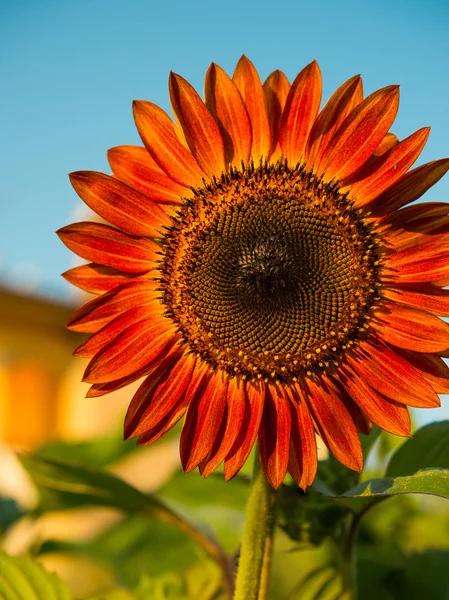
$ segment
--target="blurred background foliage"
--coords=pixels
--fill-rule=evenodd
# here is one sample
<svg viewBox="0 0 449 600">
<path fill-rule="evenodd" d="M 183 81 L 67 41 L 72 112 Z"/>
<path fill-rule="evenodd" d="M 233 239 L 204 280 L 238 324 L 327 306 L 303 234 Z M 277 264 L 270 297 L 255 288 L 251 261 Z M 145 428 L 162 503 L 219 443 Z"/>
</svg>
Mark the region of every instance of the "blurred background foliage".
<svg viewBox="0 0 449 600">
<path fill-rule="evenodd" d="M 237 560 L 252 461 L 228 484 L 219 472 L 205 480 L 196 472 L 184 475 L 179 468 L 178 447 L 179 427 L 150 447 L 136 448 L 134 441 L 123 442 L 121 424 L 133 389 L 125 389 L 104 398 L 85 400 L 86 386 L 80 382 L 84 361 L 70 356 L 79 339 L 62 328 L 72 308 L 4 290 L 0 295 L 3 322 L 0 419 L 1 442 L 0 511 L 0 598 L 19 600 L 227 600 Z M 361 514 L 357 549 L 358 597 L 369 600 L 411 598 L 449 599 L 449 502 L 434 495 L 401 494 L 411 490 L 449 495 L 447 479 L 449 464 L 449 422 L 423 427 L 410 442 L 375 430 L 362 440 L 368 457 L 361 480 L 320 449 L 319 481 L 305 496 L 289 479 L 278 492 L 278 514 L 269 598 L 273 600 L 336 600 L 341 594 L 341 558 L 338 551 L 353 514 Z M 372 495 L 380 493 L 402 493 L 388 499 Z M 363 483 L 385 475 L 389 478 L 377 482 Z M 31 595 L 43 585 L 40 597 Z M 374 502 L 372 509 L 366 511 L 367 501 Z"/>
</svg>

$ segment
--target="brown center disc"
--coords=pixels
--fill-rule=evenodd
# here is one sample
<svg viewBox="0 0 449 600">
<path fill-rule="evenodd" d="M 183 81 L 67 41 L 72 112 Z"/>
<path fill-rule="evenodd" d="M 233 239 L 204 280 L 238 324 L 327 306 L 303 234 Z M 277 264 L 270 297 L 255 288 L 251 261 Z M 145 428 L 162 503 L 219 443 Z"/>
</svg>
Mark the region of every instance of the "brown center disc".
<svg viewBox="0 0 449 600">
<path fill-rule="evenodd" d="M 379 262 L 378 249 L 372 229 L 336 186 L 323 183 L 301 167 L 291 170 L 283 160 L 276 165 L 234 169 L 212 184 L 196 190 L 194 199 L 187 201 L 164 240 L 165 256 L 162 267 L 164 300 L 186 343 L 214 367 L 219 366 L 231 373 L 240 373 L 248 377 L 269 377 L 285 381 L 300 375 L 302 369 L 309 371 L 325 368 L 359 337 L 366 326 L 365 318 L 377 297 Z"/>
</svg>

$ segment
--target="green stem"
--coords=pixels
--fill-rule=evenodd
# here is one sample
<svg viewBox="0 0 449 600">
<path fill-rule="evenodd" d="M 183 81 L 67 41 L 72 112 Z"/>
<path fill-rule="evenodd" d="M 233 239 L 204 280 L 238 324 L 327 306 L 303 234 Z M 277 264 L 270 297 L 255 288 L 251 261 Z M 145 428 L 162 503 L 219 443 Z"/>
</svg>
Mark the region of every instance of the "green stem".
<svg viewBox="0 0 449 600">
<path fill-rule="evenodd" d="M 360 523 L 363 517 L 372 507 L 378 503 L 378 501 L 367 505 L 358 513 L 352 515 L 343 544 L 342 553 L 342 568 L 341 568 L 343 587 L 343 592 L 339 599 L 344 600 L 355 600 L 357 596 L 357 588 L 356 547 L 357 539 Z"/>
<path fill-rule="evenodd" d="M 258 452 L 256 451 L 253 474 L 246 510 L 246 517 L 240 554 L 234 600 L 265 600 L 267 596 L 269 573 L 271 560 L 272 540 L 275 517 L 275 504 L 276 496 L 274 490 L 266 479 L 259 462 Z"/>
</svg>

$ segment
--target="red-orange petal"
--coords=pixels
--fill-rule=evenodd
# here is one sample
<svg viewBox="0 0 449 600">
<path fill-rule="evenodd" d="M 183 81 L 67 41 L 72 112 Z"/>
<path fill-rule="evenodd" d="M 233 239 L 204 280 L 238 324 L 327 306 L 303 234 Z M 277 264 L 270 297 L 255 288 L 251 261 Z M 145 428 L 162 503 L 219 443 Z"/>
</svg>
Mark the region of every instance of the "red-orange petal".
<svg viewBox="0 0 449 600">
<path fill-rule="evenodd" d="M 339 378 L 342 384 L 352 398 L 372 421 L 384 430 L 396 435 L 405 436 L 409 436 L 411 427 L 410 417 L 406 406 L 377 392 L 365 382 L 364 378 L 357 376 L 352 369 L 346 368 L 342 368 L 339 373 Z"/>
<path fill-rule="evenodd" d="M 384 344 L 376 341 L 372 343 L 364 342 L 359 344 L 360 350 L 352 356 L 348 354 L 347 359 L 352 371 L 356 373 L 374 389 L 388 398 L 398 401 L 406 405 L 420 408 L 425 407 L 434 407 L 440 405 L 440 400 L 432 388 L 412 365 L 398 354 Z"/>
<path fill-rule="evenodd" d="M 399 99 L 399 86 L 388 86 L 372 94 L 354 108 L 331 139 L 323 152 L 322 159 L 322 167 L 325 172 L 325 180 L 338 179 L 345 179 L 351 175 L 364 164 L 377 148 L 394 121 L 398 109 Z"/>
<path fill-rule="evenodd" d="M 271 146 L 270 150 L 271 160 L 274 161 L 280 156 L 279 133 L 281 119 L 285 104 L 290 88 L 290 84 L 284 73 L 280 70 L 276 70 L 268 76 L 263 86 L 271 135 Z"/>
<path fill-rule="evenodd" d="M 188 146 L 202 169 L 207 176 L 215 175 L 219 177 L 226 169 L 224 143 L 218 125 L 194 88 L 184 78 L 171 72 L 169 82 L 170 97 L 173 110 L 183 130 Z"/>
<path fill-rule="evenodd" d="M 163 205 L 157 203 L 115 178 L 98 172 L 82 171 L 70 174 L 70 180 L 76 192 L 91 209 L 104 219 L 113 225 L 132 235 L 145 236 L 156 238 L 162 237 L 162 227 L 171 225 L 170 217 Z"/>
<path fill-rule="evenodd" d="M 444 241 L 438 237 L 427 242 L 389 255 L 387 265 L 385 271 L 385 279 L 404 284 L 409 283 L 422 283 L 435 281 L 445 278 L 449 276 L 449 240 Z"/>
<path fill-rule="evenodd" d="M 268 159 L 271 146 L 271 135 L 263 88 L 257 71 L 252 63 L 246 56 L 242 56 L 237 65 L 233 75 L 233 80 L 245 104 L 250 119 L 252 134 L 252 141 L 251 156 L 257 166 L 262 158 Z"/>
<path fill-rule="evenodd" d="M 181 435 L 180 448 L 182 465 L 185 472 L 189 472 L 198 466 L 203 459 L 209 454 L 222 424 L 226 405 L 228 375 L 223 371 L 218 371 L 210 376 L 209 381 L 202 394 L 197 395 L 190 403 Z"/>
<path fill-rule="evenodd" d="M 316 427 L 320 436 L 333 455 L 343 464 L 353 470 L 360 472 L 363 466 L 363 454 L 356 427 L 348 411 L 331 386 L 329 382 L 323 378 L 316 379 L 308 378 L 305 387 L 305 397 L 313 415 Z"/>
<path fill-rule="evenodd" d="M 232 163 L 240 168 L 242 160 L 246 165 L 250 157 L 252 142 L 252 134 L 250 120 L 242 98 L 235 84 L 220 66 L 212 63 L 207 71 L 205 81 L 205 101 L 207 107 L 215 118 L 220 129 L 224 144 L 226 164 Z"/>
<path fill-rule="evenodd" d="M 384 297 L 395 302 L 422 309 L 441 316 L 449 316 L 449 290 L 445 290 L 431 284 L 416 284 L 412 287 L 408 288 L 404 286 L 390 287 L 386 287 L 381 291 Z"/>
<path fill-rule="evenodd" d="M 115 176 L 126 184 L 143 193 L 156 202 L 178 205 L 182 204 L 181 198 L 190 197 L 191 193 L 190 189 L 172 180 L 159 166 L 154 160 L 146 148 L 138 146 L 126 145 L 111 148 L 108 152 L 108 161 Z"/>
<path fill-rule="evenodd" d="M 260 426 L 265 398 L 265 383 L 258 381 L 246 383 L 246 408 L 242 426 L 234 443 L 225 460 L 224 469 L 224 474 L 227 481 L 236 475 L 243 465 L 247 458 L 256 440 Z"/>
<path fill-rule="evenodd" d="M 313 126 L 307 143 L 305 156 L 308 167 L 312 169 L 317 173 L 321 173 L 321 167 L 322 153 L 344 120 L 350 113 L 363 99 L 363 87 L 361 77 L 356 75 L 341 85 L 330 98 L 317 118 Z"/>
<path fill-rule="evenodd" d="M 371 204 L 370 209 L 377 214 L 386 214 L 395 211 L 419 198 L 431 187 L 442 178 L 449 169 L 449 159 L 440 159 L 420 166 L 407 173 L 396 183 L 384 192 Z"/>
<path fill-rule="evenodd" d="M 429 383 L 436 393 L 441 394 L 445 394 L 449 393 L 449 368 L 439 355 L 427 354 L 405 350 L 400 350 L 400 354 L 413 365 L 424 379 Z"/>
<path fill-rule="evenodd" d="M 113 268 L 93 263 L 90 263 L 69 269 L 61 275 L 70 283 L 89 293 L 100 294 L 107 292 L 119 286 L 137 278 L 135 274 L 122 272 Z"/>
<path fill-rule="evenodd" d="M 384 137 L 379 145 L 373 153 L 373 157 L 382 156 L 386 152 L 395 146 L 399 143 L 399 139 L 396 135 L 391 133 L 387 133 Z"/>
<path fill-rule="evenodd" d="M 142 101 L 134 101 L 133 105 L 134 117 L 141 139 L 154 160 L 170 179 L 185 187 L 202 185 L 204 174 L 191 152 L 182 144 L 176 132 L 174 124 L 166 112 L 153 103 Z"/>
<path fill-rule="evenodd" d="M 151 319 L 153 314 L 149 305 L 132 308 L 124 312 L 110 322 L 98 331 L 92 335 L 74 351 L 74 355 L 84 357 L 92 357 L 96 354 L 112 341 L 125 329 L 130 326 L 143 320 Z"/>
<path fill-rule="evenodd" d="M 274 489 L 277 489 L 283 481 L 285 477 L 289 460 L 289 456 L 291 425 L 291 415 L 288 396 L 280 385 L 272 384 L 267 384 L 267 392 L 265 400 L 263 415 L 258 437 L 259 443 L 259 454 L 262 469 L 266 477 Z"/>
<path fill-rule="evenodd" d="M 211 452 L 200 469 L 202 474 L 205 478 L 212 473 L 226 457 L 231 449 L 241 429 L 245 413 L 246 401 L 244 382 L 240 377 L 235 377 L 229 380 L 227 394 L 227 420 L 225 429 L 222 438 L 217 445 L 215 451 Z"/>
<path fill-rule="evenodd" d="M 299 386 L 288 386 L 285 391 L 290 400 L 291 418 L 291 435 L 288 470 L 298 485 L 304 490 L 313 483 L 316 475 L 318 464 L 316 440 L 314 428 L 306 402 Z"/>
<path fill-rule="evenodd" d="M 140 387 L 135 394 L 129 406 L 125 420 L 125 437 L 127 438 L 141 435 L 155 427 L 157 423 L 165 419 L 172 410 L 179 407 L 190 400 L 186 394 L 191 381 L 196 362 L 195 355 L 180 355 L 172 352 Z"/>
<path fill-rule="evenodd" d="M 358 207 L 366 205 L 397 181 L 417 159 L 423 149 L 431 128 L 422 128 L 381 155 L 377 157 L 365 167 L 356 172 L 350 180 L 342 181 L 341 193 L 348 191 Z"/>
<path fill-rule="evenodd" d="M 279 140 L 282 151 L 292 167 L 304 158 L 307 141 L 319 110 L 322 92 L 322 82 L 321 73 L 317 62 L 313 61 L 299 73 L 292 85 L 286 100 L 280 123 Z"/>
<path fill-rule="evenodd" d="M 146 238 L 135 238 L 106 225 L 90 222 L 79 222 L 64 227 L 58 230 L 57 234 L 68 248 L 83 258 L 89 260 L 130 273 L 139 274 L 146 273 L 155 268 L 156 252 L 160 249 L 154 242 Z"/>
<path fill-rule="evenodd" d="M 424 311 L 411 307 L 399 304 L 391 304 L 383 303 L 383 311 L 376 311 L 375 319 L 377 329 L 384 340 L 393 345 L 406 349 L 432 353 L 443 351 L 449 348 L 449 325 L 436 316 Z"/>
<path fill-rule="evenodd" d="M 123 331 L 107 346 L 94 356 L 85 370 L 83 381 L 91 383 L 101 383 L 110 381 L 130 375 L 144 367 L 149 366 L 161 355 L 167 352 L 173 346 L 177 339 L 168 319 L 162 324 L 158 319 L 155 323 L 153 319 L 145 319 L 130 326 Z"/>
<path fill-rule="evenodd" d="M 150 445 L 162 437 L 172 429 L 180 420 L 188 408 L 187 404 L 183 404 L 172 409 L 168 415 L 162 420 L 157 423 L 152 429 L 145 432 L 138 438 L 137 443 L 138 446 L 143 445 Z"/>
<path fill-rule="evenodd" d="M 157 282 L 141 279 L 139 279 L 115 288 L 99 297 L 92 300 L 81 307 L 73 314 L 67 325 L 68 328 L 74 331 L 90 333 L 97 331 L 121 313 L 132 308 L 148 304 L 152 304 L 154 312 L 162 310 L 162 305 L 155 298 L 155 289 L 157 286 Z"/>
</svg>

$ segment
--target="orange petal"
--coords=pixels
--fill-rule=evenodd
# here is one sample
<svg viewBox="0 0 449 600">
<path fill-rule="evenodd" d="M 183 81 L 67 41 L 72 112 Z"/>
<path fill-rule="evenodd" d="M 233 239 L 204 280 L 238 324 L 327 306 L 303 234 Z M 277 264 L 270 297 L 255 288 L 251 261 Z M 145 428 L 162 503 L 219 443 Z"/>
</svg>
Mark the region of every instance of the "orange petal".
<svg viewBox="0 0 449 600">
<path fill-rule="evenodd" d="M 92 300 L 84 305 L 73 314 L 67 325 L 68 328 L 74 331 L 90 333 L 97 331 L 116 317 L 123 312 L 132 308 L 145 305 L 152 305 L 155 312 L 162 311 L 162 306 L 156 298 L 155 289 L 158 284 L 156 282 L 143 279 L 139 279 L 130 283 L 125 284 L 106 293 L 99 297 Z"/>
<path fill-rule="evenodd" d="M 162 237 L 161 230 L 164 226 L 171 226 L 171 220 L 165 208 L 113 177 L 98 172 L 81 171 L 70 174 L 70 180 L 77 193 L 91 209 L 104 219 L 113 225 L 132 235 L 145 236 L 156 238 Z"/>
<path fill-rule="evenodd" d="M 343 464 L 353 470 L 360 472 L 363 466 L 363 454 L 356 427 L 347 410 L 328 381 L 322 378 L 316 380 L 308 378 L 305 389 L 306 393 L 305 397 L 313 415 L 317 430 L 320 436 L 333 455 Z"/>
<path fill-rule="evenodd" d="M 204 174 L 192 154 L 180 141 L 172 121 L 167 113 L 153 103 L 142 101 L 134 101 L 133 107 L 135 122 L 141 138 L 152 157 L 159 166 L 172 180 L 185 187 L 196 186 L 201 186 Z"/>
<path fill-rule="evenodd" d="M 80 222 L 64 227 L 57 231 L 57 235 L 69 249 L 83 258 L 130 273 L 145 273 L 157 267 L 154 262 L 157 257 L 156 253 L 160 248 L 153 242 L 145 238 L 135 238 L 106 225 L 90 222 Z"/>
<path fill-rule="evenodd" d="M 150 306 L 140 306 L 124 312 L 91 336 L 74 351 L 74 356 L 88 357 L 92 357 L 96 354 L 112 341 L 125 329 L 130 326 L 143 320 L 152 318 L 153 314 Z"/>
<path fill-rule="evenodd" d="M 399 86 L 390 86 L 375 92 L 354 108 L 331 139 L 323 152 L 321 162 L 325 175 L 325 180 L 338 179 L 344 179 L 348 177 L 363 165 L 374 152 L 389 129 L 395 118 L 398 109 L 399 99 Z"/>
<path fill-rule="evenodd" d="M 272 384 L 267 384 L 267 392 L 265 400 L 263 415 L 258 437 L 259 443 L 259 453 L 261 465 L 266 477 L 274 489 L 277 489 L 283 481 L 285 477 L 289 460 L 290 437 L 291 427 L 291 415 L 288 398 L 283 388 L 278 385 Z"/>
<path fill-rule="evenodd" d="M 391 225 L 395 228 L 402 228 L 410 229 L 415 223 L 419 223 L 424 219 L 435 217 L 446 217 L 449 213 L 449 204 L 444 202 L 421 202 L 396 211 L 389 215 L 383 222 Z"/>
<path fill-rule="evenodd" d="M 202 394 L 198 394 L 190 403 L 181 435 L 180 446 L 182 464 L 184 472 L 189 472 L 198 466 L 201 461 L 208 455 L 215 441 L 223 420 L 226 404 L 228 374 L 221 371 L 212 374 L 207 385 Z"/>
<path fill-rule="evenodd" d="M 181 198 L 191 197 L 191 191 L 186 187 L 170 179 L 154 160 L 146 149 L 138 146 L 125 145 L 112 148 L 108 151 L 108 161 L 115 176 L 128 185 L 143 193 L 156 202 L 166 203 L 176 205 L 182 204 Z"/>
<path fill-rule="evenodd" d="M 396 135 L 391 133 L 387 133 L 375 151 L 374 150 L 373 156 L 382 156 L 386 152 L 395 146 L 399 143 L 399 139 Z"/>
<path fill-rule="evenodd" d="M 430 241 L 389 255 L 386 268 L 384 274 L 386 279 L 403 283 L 417 283 L 435 281 L 445 278 L 449 276 L 449 243 L 437 238 Z"/>
<path fill-rule="evenodd" d="M 130 375 L 146 366 L 150 366 L 159 356 L 164 354 L 177 340 L 168 318 L 163 324 L 159 320 L 145 319 L 130 326 L 124 330 L 107 346 L 94 356 L 85 370 L 83 381 L 91 383 L 101 383 L 115 380 Z"/>
<path fill-rule="evenodd" d="M 124 273 L 115 269 L 94 263 L 90 263 L 70 269 L 61 275 L 70 283 L 89 293 L 101 294 L 128 282 L 133 279 L 137 278 L 134 274 Z"/>
<path fill-rule="evenodd" d="M 243 101 L 237 88 L 234 83 L 221 67 L 212 63 L 206 73 L 205 86 L 205 97 L 206 105 L 218 123 L 224 143 L 226 164 L 232 163 L 240 168 L 242 160 L 245 164 L 248 162 L 251 150 L 252 140 L 251 126 L 248 114 Z"/>
<path fill-rule="evenodd" d="M 153 444 L 171 430 L 180 420 L 187 410 L 188 406 L 184 403 L 182 406 L 174 408 L 170 413 L 152 429 L 147 431 L 140 436 L 137 441 L 137 446 Z"/>
<path fill-rule="evenodd" d="M 439 356 L 431 354 L 425 354 L 404 350 L 400 350 L 400 354 L 409 362 L 413 365 L 420 374 L 431 386 L 437 394 L 447 394 L 449 391 L 449 368 L 447 365 Z"/>
<path fill-rule="evenodd" d="M 421 310 L 399 304 L 384 304 L 385 311 L 376 311 L 375 315 L 376 321 L 381 321 L 376 326 L 381 336 L 389 343 L 401 348 L 432 353 L 443 351 L 449 348 L 449 325 L 436 316 Z"/>
<path fill-rule="evenodd" d="M 363 342 L 359 343 L 359 350 L 352 356 L 348 354 L 347 359 L 352 371 L 365 381 L 378 392 L 386 397 L 400 402 L 406 405 L 420 408 L 440 406 L 440 402 L 438 397 L 430 386 L 413 366 L 386 345 L 376 341 L 371 343 Z"/>
<path fill-rule="evenodd" d="M 222 438 L 215 451 L 210 453 L 201 469 L 202 475 L 206 477 L 213 472 L 226 457 L 233 445 L 241 428 L 245 413 L 246 399 L 243 380 L 238 377 L 235 377 L 229 380 L 227 394 L 227 418 L 226 427 Z"/>
<path fill-rule="evenodd" d="M 280 125 L 279 140 L 282 151 L 292 166 L 304 159 L 305 150 L 309 135 L 318 113 L 322 94 L 322 82 L 321 73 L 317 62 L 313 61 L 300 72 L 291 86 L 282 115 Z"/>
<path fill-rule="evenodd" d="M 209 111 L 193 87 L 183 78 L 177 74 L 171 73 L 169 81 L 170 98 L 174 113 L 182 127 L 186 140 L 193 155 L 204 172 L 208 176 L 214 175 L 218 177 L 226 170 L 225 156 L 223 140 L 217 124 Z"/>
<path fill-rule="evenodd" d="M 405 174 L 399 181 L 384 192 L 371 204 L 370 209 L 377 214 L 386 214 L 394 211 L 414 201 L 420 197 L 442 177 L 449 169 L 449 159 L 443 159 L 422 165 Z"/>
<path fill-rule="evenodd" d="M 246 407 L 244 419 L 242 425 L 235 442 L 225 460 L 224 469 L 224 474 L 227 481 L 234 477 L 244 464 L 254 444 L 257 437 L 262 416 L 265 397 L 265 384 L 259 381 L 246 383 Z"/>
<path fill-rule="evenodd" d="M 313 169 L 316 173 L 321 174 L 322 153 L 344 120 L 350 113 L 363 99 L 363 87 L 361 77 L 357 75 L 347 81 L 338 88 L 330 98 L 317 118 L 313 126 L 307 143 L 305 156 L 308 166 Z"/>
<path fill-rule="evenodd" d="M 280 123 L 285 104 L 290 88 L 290 84 L 284 73 L 279 69 L 270 74 L 263 85 L 264 92 L 271 135 L 271 146 L 270 153 L 272 162 L 276 160 L 280 157 L 279 137 Z"/>
<path fill-rule="evenodd" d="M 449 316 L 449 290 L 443 290 L 431 284 L 416 284 L 412 287 L 408 288 L 403 286 L 384 288 L 382 292 L 383 296 L 388 299 L 403 304 L 420 308 L 440 316 Z"/>
<path fill-rule="evenodd" d="M 405 405 L 388 398 L 377 392 L 371 387 L 366 382 L 363 378 L 359 377 L 350 369 L 343 369 L 339 373 L 339 379 L 352 398 L 373 422 L 383 429 L 395 435 L 405 436 L 409 436 L 411 427 L 410 418 L 407 407 Z"/>
<path fill-rule="evenodd" d="M 313 483 L 316 475 L 318 465 L 316 439 L 312 421 L 306 404 L 303 395 L 299 386 L 286 387 L 286 392 L 290 400 L 291 416 L 291 437 L 288 470 L 298 485 L 304 490 Z"/>
<path fill-rule="evenodd" d="M 171 353 L 151 374 L 139 388 L 133 398 L 129 406 L 125 420 L 125 438 L 139 436 L 155 427 L 159 422 L 164 420 L 174 408 L 178 408 L 191 399 L 186 396 L 186 392 L 191 381 L 197 358 L 193 355 L 179 356 L 179 353 Z"/>
<path fill-rule="evenodd" d="M 257 166 L 262 159 L 268 159 L 270 153 L 271 141 L 271 136 L 263 88 L 257 71 L 252 63 L 246 56 L 242 56 L 237 65 L 233 75 L 233 80 L 245 104 L 250 120 L 252 132 L 252 145 L 251 156 Z"/>
<path fill-rule="evenodd" d="M 381 156 L 377 157 L 365 167 L 356 172 L 350 180 L 342 181 L 341 193 L 349 192 L 354 199 L 357 207 L 364 206 L 373 200 L 386 189 L 395 183 L 417 159 L 425 145 L 431 128 L 422 128 L 390 149 Z"/>
</svg>

